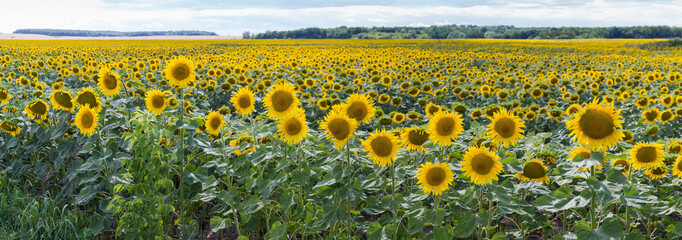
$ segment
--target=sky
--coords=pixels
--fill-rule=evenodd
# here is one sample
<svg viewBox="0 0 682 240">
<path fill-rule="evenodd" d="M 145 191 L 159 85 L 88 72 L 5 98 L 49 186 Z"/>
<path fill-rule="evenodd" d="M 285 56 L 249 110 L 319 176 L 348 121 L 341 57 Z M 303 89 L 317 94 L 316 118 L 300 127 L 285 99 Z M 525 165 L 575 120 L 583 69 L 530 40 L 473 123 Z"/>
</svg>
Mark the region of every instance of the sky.
<svg viewBox="0 0 682 240">
<path fill-rule="evenodd" d="M 315 0 L 311 1 L 293 0 L 286 1 L 264 0 L 260 1 L 165 0 L 17 0 L 2 3 L 4 9 L 0 14 L 0 33 L 9 33 L 22 28 L 45 28 L 128 31 L 175 30 L 197 30 L 212 31 L 224 36 L 240 36 L 245 31 L 256 33 L 272 30 L 290 30 L 308 27 L 329 28 L 343 26 L 353 27 L 390 26 L 422 26 L 455 24 L 492 25 L 513 25 L 517 27 L 550 27 L 573 26 L 592 27 L 665 25 L 672 26 L 682 26 L 682 0 L 665 1 L 659 0 L 490 0 L 473 1 L 451 0 L 381 0 L 371 1 L 349 0 Z"/>
</svg>

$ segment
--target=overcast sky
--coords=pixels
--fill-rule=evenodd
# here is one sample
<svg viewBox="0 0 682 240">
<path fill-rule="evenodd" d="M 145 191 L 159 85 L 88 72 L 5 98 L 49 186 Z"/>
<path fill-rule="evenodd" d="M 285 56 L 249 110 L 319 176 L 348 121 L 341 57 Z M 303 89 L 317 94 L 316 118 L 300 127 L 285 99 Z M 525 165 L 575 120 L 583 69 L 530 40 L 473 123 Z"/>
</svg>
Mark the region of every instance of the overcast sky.
<svg viewBox="0 0 682 240">
<path fill-rule="evenodd" d="M 244 30 L 256 33 L 268 30 L 288 30 L 309 27 L 368 26 L 422 26 L 452 24 L 497 25 L 513 25 L 518 27 L 539 26 L 631 26 L 654 25 L 682 26 L 682 1 L 610 0 L 518 0 L 454 1 L 436 0 L 389 0 L 367 1 L 355 0 L 273 1 L 150 0 L 54 0 L 14 0 L 2 2 L 3 9 L 0 15 L 0 33 L 10 33 L 19 28 L 50 28 L 96 30 L 136 31 L 155 30 L 199 30 L 212 31 L 222 35 L 240 35 Z"/>
</svg>

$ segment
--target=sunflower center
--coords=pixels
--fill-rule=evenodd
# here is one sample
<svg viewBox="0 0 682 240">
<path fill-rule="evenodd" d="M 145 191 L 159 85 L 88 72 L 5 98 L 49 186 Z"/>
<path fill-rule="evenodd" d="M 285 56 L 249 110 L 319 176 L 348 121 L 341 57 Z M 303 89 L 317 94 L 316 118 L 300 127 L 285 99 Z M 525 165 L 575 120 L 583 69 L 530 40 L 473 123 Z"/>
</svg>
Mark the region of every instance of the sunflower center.
<svg viewBox="0 0 682 240">
<path fill-rule="evenodd" d="M 485 154 L 480 153 L 474 156 L 471 161 L 471 166 L 475 172 L 479 174 L 484 175 L 490 172 L 491 171 L 494 164 L 494 160 L 492 158 Z"/>
<path fill-rule="evenodd" d="M 444 181 L 446 177 L 446 173 L 445 170 L 439 167 L 435 167 L 430 169 L 429 169 L 426 174 L 426 179 L 428 184 L 432 186 L 436 186 L 441 185 Z"/>
<path fill-rule="evenodd" d="M 502 118 L 495 122 L 494 129 L 497 134 L 504 138 L 508 138 L 513 136 L 515 132 L 514 130 L 515 130 L 516 125 L 514 121 L 510 118 Z"/>
<path fill-rule="evenodd" d="M 646 146 L 639 149 L 636 154 L 637 161 L 644 163 L 648 163 L 653 162 L 657 159 L 657 151 L 655 147 L 647 146 Z"/>
<path fill-rule="evenodd" d="M 172 77 L 178 80 L 184 80 L 189 77 L 190 73 L 190 67 L 183 63 L 180 63 L 172 69 Z"/>
<path fill-rule="evenodd" d="M 221 124 L 221 119 L 219 117 L 215 117 L 211 119 L 210 124 L 211 128 L 214 129 L 219 129 Z"/>
<path fill-rule="evenodd" d="M 396 115 L 395 118 L 396 121 L 402 121 L 404 119 L 404 115 Z"/>
<path fill-rule="evenodd" d="M 302 128 L 302 126 L 301 122 L 294 118 L 290 118 L 285 124 L 285 130 L 288 136 L 289 135 L 296 135 L 301 132 Z"/>
<path fill-rule="evenodd" d="M 368 112 L 367 107 L 364 103 L 360 102 L 354 102 L 349 106 L 347 110 L 347 114 L 352 118 L 356 119 L 357 121 L 361 121 L 364 119 Z"/>
<path fill-rule="evenodd" d="M 661 120 L 666 121 L 671 119 L 672 117 L 672 113 L 670 112 L 665 112 L 661 114 Z"/>
<path fill-rule="evenodd" d="M 429 138 L 429 134 L 424 131 L 419 131 L 413 130 L 409 132 L 408 137 L 409 143 L 415 145 L 420 146 L 426 142 Z"/>
<path fill-rule="evenodd" d="M 47 106 L 43 103 L 41 102 L 37 102 L 32 105 L 31 104 L 30 110 L 34 113 L 39 115 L 43 115 L 46 114 L 47 110 Z"/>
<path fill-rule="evenodd" d="M 78 103 L 81 105 L 86 105 L 86 104 L 93 108 L 97 107 L 98 106 L 96 98 L 91 92 L 84 92 L 78 96 L 77 99 Z"/>
<path fill-rule="evenodd" d="M 17 126 L 9 123 L 7 122 L 3 122 L 2 125 L 0 125 L 1 128 L 6 131 L 11 132 L 15 131 L 17 128 Z"/>
<path fill-rule="evenodd" d="M 430 114 L 428 115 L 432 115 L 440 110 L 439 107 L 435 106 L 431 105 L 433 106 L 429 106 L 429 109 L 428 107 L 427 112 Z"/>
<path fill-rule="evenodd" d="M 0 100 L 8 99 L 7 98 L 8 94 L 6 92 L 2 91 L 0 91 Z"/>
<path fill-rule="evenodd" d="M 292 105 L 294 101 L 294 97 L 290 92 L 282 90 L 279 90 L 274 93 L 271 98 L 273 107 L 275 111 L 279 112 L 283 112 L 287 110 Z"/>
<path fill-rule="evenodd" d="M 578 154 L 585 159 L 590 159 L 591 157 L 591 153 L 589 152 L 583 151 Z"/>
<path fill-rule="evenodd" d="M 155 108 L 160 108 L 164 106 L 165 101 L 164 97 L 156 95 L 154 96 L 152 96 L 152 106 Z"/>
<path fill-rule="evenodd" d="M 72 103 L 71 98 L 67 93 L 61 92 L 56 92 L 55 95 L 55 99 L 57 103 L 63 107 L 67 108 L 71 108 L 73 106 Z"/>
<path fill-rule="evenodd" d="M 93 124 L 93 116 L 91 112 L 90 111 L 86 111 L 82 116 L 81 121 L 82 126 L 85 128 L 90 128 Z"/>
<path fill-rule="evenodd" d="M 658 113 L 654 111 L 650 111 L 645 113 L 645 116 L 648 121 L 652 121 L 656 119 L 658 117 Z"/>
<path fill-rule="evenodd" d="M 524 167 L 523 171 L 523 175 L 529 178 L 535 179 L 544 177 L 546 174 L 544 169 L 540 163 L 534 162 L 528 162 Z"/>
<path fill-rule="evenodd" d="M 251 106 L 250 98 L 251 97 L 243 95 L 245 96 L 240 96 L 238 99 L 238 104 L 240 108 L 247 108 Z"/>
<path fill-rule="evenodd" d="M 349 136 L 350 132 L 350 125 L 346 120 L 342 119 L 335 119 L 331 121 L 330 121 L 328 125 L 328 128 L 332 135 L 338 140 L 343 140 L 347 138 Z"/>
<path fill-rule="evenodd" d="M 393 149 L 393 146 L 391 141 L 388 137 L 382 136 L 378 137 L 377 137 L 371 141 L 371 146 L 373 151 L 377 156 L 382 157 L 386 157 L 390 155 Z"/>
<path fill-rule="evenodd" d="M 105 76 L 103 80 L 103 84 L 108 90 L 112 90 L 116 88 L 117 86 L 117 81 L 115 77 L 113 75 L 109 74 Z"/>
<path fill-rule="evenodd" d="M 628 171 L 629 167 L 628 162 L 625 160 L 619 159 L 621 160 L 618 160 L 614 162 L 614 166 L 618 166 L 622 168 L 621 172 L 622 171 Z"/>
<path fill-rule="evenodd" d="M 454 131 L 455 127 L 455 123 L 454 119 L 447 117 L 439 120 L 436 127 L 437 133 L 442 136 L 447 136 L 451 134 Z"/>
<path fill-rule="evenodd" d="M 655 175 L 661 175 L 665 173 L 663 169 L 661 167 L 657 167 L 653 169 L 652 168 L 652 173 Z"/>
<path fill-rule="evenodd" d="M 609 114 L 598 110 L 589 109 L 579 118 L 579 124 L 580 128 L 585 135 L 590 138 L 595 139 L 602 139 L 610 135 L 614 132 L 614 124 L 613 120 Z"/>
<path fill-rule="evenodd" d="M 676 166 L 679 171 L 682 171 L 682 161 L 681 161 L 676 165 L 678 166 Z"/>
</svg>

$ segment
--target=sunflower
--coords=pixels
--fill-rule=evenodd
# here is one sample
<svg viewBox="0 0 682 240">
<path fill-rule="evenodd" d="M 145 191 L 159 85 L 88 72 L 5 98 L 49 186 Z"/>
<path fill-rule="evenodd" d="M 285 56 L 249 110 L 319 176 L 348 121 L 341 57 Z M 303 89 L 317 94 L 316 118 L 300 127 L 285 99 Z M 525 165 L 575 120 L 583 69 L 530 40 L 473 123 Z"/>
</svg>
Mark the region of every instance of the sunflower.
<svg viewBox="0 0 682 240">
<path fill-rule="evenodd" d="M 664 167 L 666 166 L 660 165 L 656 165 L 656 166 L 649 168 L 644 171 L 645 174 L 653 179 L 657 179 L 661 178 L 667 174 L 667 168 Z"/>
<path fill-rule="evenodd" d="M 105 96 L 115 96 L 119 93 L 121 84 L 120 77 L 117 73 L 112 72 L 107 68 L 105 67 L 100 69 L 98 76 L 98 83 L 99 87 L 102 91 Z"/>
<path fill-rule="evenodd" d="M 430 162 L 421 165 L 421 168 L 418 169 L 417 176 L 417 182 L 421 187 L 423 192 L 426 194 L 440 195 L 444 191 L 448 189 L 450 184 L 454 181 L 454 174 L 452 170 L 447 163 L 439 163 L 433 164 Z"/>
<path fill-rule="evenodd" d="M 91 87 L 87 87 L 78 92 L 76 95 L 74 103 L 77 107 L 81 107 L 87 105 L 91 107 L 94 111 L 99 112 L 102 110 L 102 105 L 99 99 L 92 88 Z"/>
<path fill-rule="evenodd" d="M 660 113 L 660 112 L 658 108 L 653 108 L 646 111 L 642 112 L 642 117 L 644 122 L 650 124 L 655 124 L 657 119 L 659 119 Z"/>
<path fill-rule="evenodd" d="M 51 96 L 50 101 L 51 99 L 52 106 L 56 109 L 62 110 L 70 112 L 73 112 L 74 108 L 72 96 L 71 96 L 70 92 L 61 90 L 55 90 Z"/>
<path fill-rule="evenodd" d="M 240 155 L 256 151 L 254 146 L 249 146 L 253 140 L 253 138 L 243 135 L 245 136 L 241 136 L 234 140 L 231 140 L 230 143 L 231 146 L 234 150 L 235 154 Z M 241 149 L 241 144 L 244 144 L 242 143 L 246 144 L 247 148 Z"/>
<path fill-rule="evenodd" d="M 224 123 L 223 116 L 219 113 L 215 111 L 213 111 L 208 114 L 206 118 L 205 126 L 209 133 L 214 136 L 218 136 Z"/>
<path fill-rule="evenodd" d="M 488 126 L 487 137 L 492 139 L 493 143 L 502 144 L 506 147 L 516 145 L 517 141 L 523 137 L 524 130 L 525 126 L 523 122 L 521 122 L 520 118 L 509 114 L 506 109 L 502 108 L 501 110 L 493 115 L 492 122 Z"/>
<path fill-rule="evenodd" d="M 579 154 L 583 159 L 590 159 L 591 157 L 591 151 L 588 149 L 581 146 L 577 146 L 579 147 L 574 148 L 569 152 L 570 156 L 569 160 L 573 161 Z M 603 162 L 593 167 L 598 170 L 603 168 Z M 579 171 L 587 171 L 590 169 L 588 168 L 580 168 Z"/>
<path fill-rule="evenodd" d="M 571 134 L 576 141 L 581 145 L 585 145 L 588 149 L 605 150 L 612 146 L 616 145 L 619 141 L 623 139 L 624 135 L 620 130 L 623 122 L 620 116 L 620 110 L 615 110 L 612 104 L 608 104 L 604 102 L 598 102 L 596 99 L 585 106 L 578 112 L 574 115 L 573 119 L 567 121 L 567 128 L 571 130 Z"/>
<path fill-rule="evenodd" d="M 370 133 L 370 137 L 366 140 L 362 142 L 362 145 L 368 153 L 370 158 L 373 162 L 381 167 L 392 164 L 396 157 L 399 149 L 398 141 L 394 135 L 389 133 L 384 130 L 380 130 L 373 133 Z"/>
<path fill-rule="evenodd" d="M 11 134 L 9 135 L 15 136 L 21 132 L 21 128 L 17 125 L 16 124 L 5 121 L 3 121 L 0 125 L 0 129 L 5 132 Z"/>
<path fill-rule="evenodd" d="M 43 120 L 47 119 L 47 113 L 49 110 L 49 106 L 47 103 L 40 99 L 31 102 L 25 106 L 24 112 L 31 118 L 39 118 Z"/>
<path fill-rule="evenodd" d="M 343 148 L 349 139 L 353 137 L 355 130 L 358 126 L 358 122 L 354 119 L 347 116 L 343 113 L 339 111 L 331 110 L 327 115 L 324 121 L 320 124 L 320 128 L 326 130 L 326 134 L 328 139 L 333 137 L 335 147 L 339 149 Z"/>
<path fill-rule="evenodd" d="M 451 144 L 451 140 L 458 138 L 458 134 L 463 131 L 463 122 L 459 113 L 455 113 L 449 112 L 437 112 L 434 117 L 429 120 L 429 126 L 428 133 L 433 141 L 438 144 L 442 146 L 448 146 Z"/>
<path fill-rule="evenodd" d="M 633 169 L 637 170 L 645 168 L 650 168 L 662 164 L 664 155 L 663 148 L 663 144 L 649 143 L 644 143 L 640 142 L 635 145 L 630 151 L 630 161 L 632 164 Z"/>
<path fill-rule="evenodd" d="M 426 150 L 422 145 L 429 140 L 429 134 L 425 131 L 421 129 L 408 127 L 404 129 L 400 136 L 401 138 L 401 142 L 402 146 L 405 146 L 408 151 L 413 150 L 420 152 L 425 152 Z"/>
<path fill-rule="evenodd" d="M 491 152 L 484 147 L 477 147 L 473 146 L 468 148 L 467 152 L 464 154 L 463 159 L 460 163 L 463 171 L 465 175 L 470 177 L 473 183 L 479 185 L 484 185 L 498 179 L 497 175 L 503 170 L 503 167 L 499 160 L 499 157 L 495 154 Z"/>
<path fill-rule="evenodd" d="M 166 100 L 165 95 L 166 93 L 156 89 L 151 89 L 145 94 L 146 96 L 146 106 L 148 110 L 156 115 L 159 116 L 166 107 Z"/>
<path fill-rule="evenodd" d="M 631 165 L 628 160 L 622 159 L 617 159 L 613 161 L 612 166 L 621 168 L 620 171 L 624 174 L 628 174 L 629 168 L 630 170 L 630 165 Z"/>
<path fill-rule="evenodd" d="M 177 59 L 173 59 L 167 64 L 164 70 L 165 74 L 165 78 L 167 78 L 171 86 L 177 88 L 181 88 L 192 85 L 189 83 L 195 80 L 195 76 L 194 63 L 189 59 L 185 57 L 178 57 Z"/>
<path fill-rule="evenodd" d="M 264 105 L 268 110 L 267 115 L 272 118 L 282 118 L 293 109 L 299 106 L 300 103 L 298 98 L 296 96 L 296 92 L 293 85 L 287 82 L 283 82 L 273 85 L 263 99 Z"/>
<path fill-rule="evenodd" d="M 673 170 L 672 174 L 680 178 L 682 178 L 682 156 L 679 156 L 676 160 L 676 161 L 673 165 Z"/>
<path fill-rule="evenodd" d="M 429 102 L 425 108 L 425 114 L 430 117 L 428 118 L 433 118 L 435 115 L 437 113 L 441 111 L 442 111 L 442 107 L 433 103 Z"/>
<path fill-rule="evenodd" d="M 254 110 L 254 106 L 255 102 L 254 94 L 249 87 L 242 87 L 234 94 L 232 96 L 230 100 L 235 108 L 238 114 L 243 116 L 249 114 Z"/>
<path fill-rule="evenodd" d="M 660 116 L 659 120 L 663 123 L 665 123 L 674 119 L 676 117 L 670 109 L 667 110 L 663 111 Z"/>
<path fill-rule="evenodd" d="M 8 103 L 11 98 L 11 96 L 7 90 L 3 88 L 0 87 L 0 105 L 3 105 Z"/>
<path fill-rule="evenodd" d="M 73 124 L 74 125 L 79 128 L 81 134 L 88 136 L 92 135 L 95 131 L 98 125 L 98 113 L 94 109 L 89 107 L 89 105 L 85 105 L 80 107 L 78 113 L 76 113 L 75 120 Z"/>
<path fill-rule="evenodd" d="M 376 112 L 373 101 L 363 94 L 352 94 L 346 99 L 346 103 L 341 106 L 343 112 L 360 123 L 369 123 L 374 116 Z"/>
<path fill-rule="evenodd" d="M 405 115 L 402 113 L 395 113 L 393 116 L 393 122 L 397 124 L 399 124 L 403 122 L 404 122 L 405 118 Z"/>
<path fill-rule="evenodd" d="M 528 181 L 530 180 L 540 182 L 545 184 L 549 184 L 549 179 L 547 173 L 547 167 L 542 163 L 544 162 L 534 159 L 532 159 L 524 164 L 523 171 L 520 173 L 516 173 L 516 178 L 523 181 Z"/>
<path fill-rule="evenodd" d="M 294 144 L 298 143 L 304 139 L 308 131 L 308 127 L 303 113 L 292 111 L 284 116 L 278 123 L 278 129 L 284 141 L 290 144 Z"/>
</svg>

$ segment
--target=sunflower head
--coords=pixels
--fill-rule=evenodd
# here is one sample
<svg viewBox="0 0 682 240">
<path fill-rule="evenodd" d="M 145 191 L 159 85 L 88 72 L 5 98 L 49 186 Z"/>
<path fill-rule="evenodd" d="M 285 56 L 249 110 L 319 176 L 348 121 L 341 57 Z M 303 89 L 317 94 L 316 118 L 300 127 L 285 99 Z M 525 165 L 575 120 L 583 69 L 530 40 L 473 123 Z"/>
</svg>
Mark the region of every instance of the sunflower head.
<svg viewBox="0 0 682 240">
<path fill-rule="evenodd" d="M 325 130 L 328 139 L 333 137 L 334 141 L 335 147 L 339 149 L 343 148 L 348 140 L 352 138 L 357 127 L 359 123 L 354 119 L 349 117 L 340 111 L 331 110 L 325 118 L 325 120 L 320 124 L 320 128 Z"/>
<path fill-rule="evenodd" d="M 54 90 L 50 98 L 52 105 L 54 108 L 70 112 L 73 112 L 74 108 L 73 99 L 70 92 L 61 90 Z"/>
<path fill-rule="evenodd" d="M 645 174 L 653 179 L 658 179 L 664 177 L 667 173 L 667 169 L 665 166 L 661 165 L 658 165 L 654 166 L 645 170 L 644 172 Z"/>
<path fill-rule="evenodd" d="M 81 107 L 87 105 L 91 107 L 94 111 L 99 112 L 102 110 L 102 106 L 100 101 L 94 91 L 91 87 L 87 87 L 78 92 L 75 98 L 74 105 L 75 103 L 76 107 Z"/>
<path fill-rule="evenodd" d="M 515 175 L 517 178 L 523 181 L 535 181 L 547 184 L 549 183 L 549 179 L 547 173 L 547 169 L 544 165 L 542 161 L 534 159 L 532 159 L 525 163 L 522 172 Z"/>
<path fill-rule="evenodd" d="M 47 113 L 49 109 L 49 105 L 47 103 L 40 99 L 31 102 L 27 104 L 24 110 L 25 113 L 31 118 L 39 118 L 44 121 L 47 117 Z"/>
<path fill-rule="evenodd" d="M 449 112 L 439 112 L 435 114 L 433 118 L 430 118 L 429 122 L 429 126 L 428 133 L 430 137 L 433 141 L 439 145 L 444 146 L 448 146 L 451 144 L 451 140 L 458 138 L 458 134 L 463 131 L 463 121 L 460 114 L 455 113 Z"/>
<path fill-rule="evenodd" d="M 118 94 L 120 90 L 121 85 L 120 76 L 116 73 L 112 72 L 107 68 L 105 67 L 100 69 L 98 76 L 98 83 L 99 87 L 104 95 L 109 96 L 114 96 Z"/>
<path fill-rule="evenodd" d="M 0 129 L 5 132 L 11 134 L 9 135 L 15 136 L 21 132 L 21 128 L 17 125 L 13 123 L 6 121 L 2 121 L 4 122 L 0 123 Z"/>
<path fill-rule="evenodd" d="M 660 115 L 660 112 L 658 108 L 652 108 L 642 113 L 642 117 L 644 122 L 650 124 L 655 124 L 657 119 L 659 119 Z"/>
<path fill-rule="evenodd" d="M 352 94 L 347 98 L 346 103 L 342 105 L 343 112 L 348 116 L 354 119 L 359 122 L 369 123 L 374 116 L 376 112 L 373 101 L 363 94 Z"/>
<path fill-rule="evenodd" d="M 398 141 L 394 135 L 389 133 L 384 130 L 380 130 L 373 133 L 370 133 L 370 137 L 362 143 L 365 150 L 369 154 L 369 158 L 376 164 L 380 166 L 392 165 L 392 164 L 396 157 L 399 149 Z"/>
<path fill-rule="evenodd" d="M 218 136 L 219 135 L 221 130 L 224 123 L 223 116 L 219 113 L 215 111 L 213 111 L 208 114 L 206 118 L 205 125 L 206 130 L 212 135 L 214 136 Z"/>
<path fill-rule="evenodd" d="M 263 100 L 264 105 L 268 111 L 268 116 L 272 118 L 281 118 L 294 109 L 294 108 L 298 107 L 300 103 L 293 85 L 287 82 L 281 82 L 277 84 L 272 86 L 269 91 L 265 96 Z"/>
<path fill-rule="evenodd" d="M 448 189 L 450 184 L 454 181 L 454 174 L 452 170 L 447 163 L 439 163 L 433 164 L 430 162 L 421 165 L 421 168 L 418 169 L 417 176 L 417 182 L 420 186 L 425 194 L 440 195 L 444 191 Z"/>
<path fill-rule="evenodd" d="M 304 139 L 309 129 L 308 129 L 304 114 L 298 111 L 292 111 L 279 120 L 278 126 L 278 130 L 282 139 L 286 142 L 290 144 L 294 144 L 298 143 Z"/>
<path fill-rule="evenodd" d="M 147 111 L 148 110 L 156 115 L 160 115 L 166 107 L 166 99 L 165 94 L 167 93 L 156 89 L 151 89 L 145 94 L 146 98 L 145 97 Z"/>
<path fill-rule="evenodd" d="M 5 89 L 0 87 L 0 105 L 3 105 L 8 103 L 11 98 L 11 96 L 9 92 Z"/>
<path fill-rule="evenodd" d="M 682 156 L 678 156 L 675 162 L 672 167 L 673 169 L 673 170 L 672 174 L 680 178 L 682 178 Z"/>
<path fill-rule="evenodd" d="M 422 145 L 429 140 L 429 134 L 422 129 L 409 127 L 404 129 L 400 136 L 401 138 L 401 144 L 406 147 L 407 151 L 415 150 L 419 152 L 425 152 L 426 150 Z"/>
<path fill-rule="evenodd" d="M 248 87 L 242 87 L 232 96 L 230 100 L 235 108 L 238 114 L 244 116 L 242 115 L 247 115 L 251 113 L 254 109 L 255 100 L 253 91 Z"/>
<path fill-rule="evenodd" d="M 81 106 L 75 117 L 74 125 L 78 128 L 83 135 L 88 136 L 92 135 L 98 127 L 98 113 L 92 108 L 88 105 L 83 105 L 85 106 Z"/>
<path fill-rule="evenodd" d="M 165 76 L 168 80 L 171 86 L 177 88 L 181 88 L 189 86 L 192 86 L 191 82 L 195 81 L 195 67 L 193 61 L 183 56 L 177 58 L 170 61 L 166 66 L 164 70 Z"/>
<path fill-rule="evenodd" d="M 578 112 L 574 114 L 573 118 L 566 123 L 568 128 L 576 141 L 581 145 L 585 145 L 588 149 L 605 150 L 612 146 L 616 145 L 619 141 L 623 139 L 624 135 L 621 131 L 623 121 L 621 119 L 620 110 L 615 110 L 613 105 L 595 100 L 585 106 Z"/>
<path fill-rule="evenodd" d="M 650 168 L 662 164 L 663 160 L 664 153 L 663 148 L 663 144 L 651 143 L 644 143 L 640 142 L 633 147 L 630 151 L 630 162 L 632 165 L 633 169 L 637 170 L 645 168 Z"/>
<path fill-rule="evenodd" d="M 502 108 L 501 110 L 493 115 L 492 122 L 488 125 L 488 129 L 487 136 L 492 139 L 493 142 L 497 144 L 502 144 L 506 147 L 512 146 L 516 144 L 518 140 L 522 138 L 523 136 L 525 125 L 521 121 L 519 117 L 509 114 L 506 109 Z"/>
<path fill-rule="evenodd" d="M 255 147 L 253 145 L 253 141 L 254 139 L 245 135 L 230 141 L 230 145 L 234 150 L 235 154 L 240 155 L 246 154 L 255 151 Z M 247 147 L 245 147 L 241 145 L 245 145 Z"/>
<path fill-rule="evenodd" d="M 617 159 L 613 161 L 612 166 L 620 168 L 620 170 L 623 174 L 627 174 L 630 168 L 630 164 L 631 165 L 629 161 L 624 159 Z"/>
<path fill-rule="evenodd" d="M 466 152 L 461 163 L 462 170 L 466 176 L 469 176 L 474 184 L 481 185 L 492 183 L 492 181 L 498 179 L 498 175 L 503 169 L 503 167 L 499 160 L 499 157 L 485 148 L 481 148 L 472 146 Z"/>
</svg>

